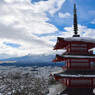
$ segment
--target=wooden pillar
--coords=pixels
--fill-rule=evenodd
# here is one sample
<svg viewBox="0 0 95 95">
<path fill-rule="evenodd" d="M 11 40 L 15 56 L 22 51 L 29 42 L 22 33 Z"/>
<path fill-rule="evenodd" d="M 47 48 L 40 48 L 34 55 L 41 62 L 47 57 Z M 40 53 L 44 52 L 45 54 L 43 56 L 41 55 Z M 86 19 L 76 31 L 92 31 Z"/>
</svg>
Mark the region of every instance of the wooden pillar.
<svg viewBox="0 0 95 95">
<path fill-rule="evenodd" d="M 71 79 L 69 77 L 69 87 L 71 87 Z"/>
<path fill-rule="evenodd" d="M 89 47 L 88 49 L 88 43 L 87 46 L 87 53 L 88 51 Z"/>
<path fill-rule="evenodd" d="M 91 69 L 90 62 L 90 58 L 89 61 L 89 69 Z"/>
<path fill-rule="evenodd" d="M 91 86 L 93 87 L 94 86 L 93 81 L 93 79 L 91 79 Z"/>
<path fill-rule="evenodd" d="M 68 68 L 68 59 L 67 61 L 67 70 Z"/>
<path fill-rule="evenodd" d="M 67 77 L 66 79 L 66 87 L 67 85 Z"/>
<path fill-rule="evenodd" d="M 71 48 L 69 43 L 69 52 L 71 52 Z"/>
<path fill-rule="evenodd" d="M 71 59 L 69 59 L 70 68 L 71 70 Z"/>
</svg>

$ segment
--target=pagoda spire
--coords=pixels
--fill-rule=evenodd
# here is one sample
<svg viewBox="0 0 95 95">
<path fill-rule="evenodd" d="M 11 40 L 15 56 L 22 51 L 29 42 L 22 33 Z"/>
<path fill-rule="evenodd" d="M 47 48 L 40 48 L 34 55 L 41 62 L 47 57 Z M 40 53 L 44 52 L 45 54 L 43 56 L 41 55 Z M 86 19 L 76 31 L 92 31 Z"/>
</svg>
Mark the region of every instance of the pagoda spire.
<svg viewBox="0 0 95 95">
<path fill-rule="evenodd" d="M 74 4 L 74 33 L 73 37 L 80 37 L 80 35 L 78 35 L 78 30 L 77 19 L 77 15 L 76 8 L 76 4 Z"/>
</svg>

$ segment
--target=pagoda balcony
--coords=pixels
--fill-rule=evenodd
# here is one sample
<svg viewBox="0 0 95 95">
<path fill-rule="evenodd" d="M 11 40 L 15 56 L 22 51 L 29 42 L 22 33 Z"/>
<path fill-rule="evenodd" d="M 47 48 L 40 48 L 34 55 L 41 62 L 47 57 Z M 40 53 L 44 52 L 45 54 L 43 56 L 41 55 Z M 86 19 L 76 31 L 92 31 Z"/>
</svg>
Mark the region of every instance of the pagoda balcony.
<svg viewBox="0 0 95 95">
<path fill-rule="evenodd" d="M 79 69 L 84 70 L 95 70 L 95 67 L 91 68 L 87 67 L 88 66 L 82 67 L 75 66 L 70 68 L 72 70 L 81 70 Z"/>
<path fill-rule="evenodd" d="M 93 78 L 83 78 L 85 79 L 81 78 L 63 78 L 65 79 L 61 80 L 61 82 L 65 87 L 70 88 L 94 88 L 95 86 L 93 82 Z"/>
<path fill-rule="evenodd" d="M 65 51 L 64 53 L 62 53 L 63 56 L 64 54 L 66 55 L 67 53 L 68 55 L 72 55 L 73 54 L 73 55 L 92 55 L 93 54 L 93 50 L 90 51 L 87 51 L 85 52 L 85 51 L 79 51 L 78 49 L 77 51 L 72 51 L 71 53 L 70 51 Z M 84 53 L 83 52 L 84 52 Z"/>
<path fill-rule="evenodd" d="M 81 60 L 84 59 L 82 60 L 88 59 L 92 61 L 93 62 L 95 62 L 95 54 L 66 54 L 62 55 L 64 54 L 58 55 L 57 53 L 56 58 L 51 62 L 59 62 L 64 61 L 70 59 L 76 59 Z"/>
<path fill-rule="evenodd" d="M 69 85 L 65 87 L 72 88 L 94 88 L 95 86 L 89 84 L 85 85 L 81 84 L 83 85 L 76 84 L 74 85 L 69 86 L 71 85 Z"/>
<path fill-rule="evenodd" d="M 94 70 L 95 68 L 95 67 L 91 68 L 90 68 L 87 66 L 84 67 L 80 66 L 82 67 L 76 66 L 68 67 L 66 66 L 61 67 L 64 69 L 77 70 L 81 70 L 79 69 L 84 70 L 85 69 L 86 70 L 90 70 L 88 69 Z"/>
<path fill-rule="evenodd" d="M 87 44 L 87 48 L 90 49 L 95 47 L 95 39 L 88 38 L 78 37 L 74 37 L 64 38 L 58 37 L 57 40 L 57 42 L 53 49 L 56 50 L 60 49 L 64 49 L 69 48 L 67 47 L 72 45 L 70 44 L 83 46 L 85 47 Z"/>
<path fill-rule="evenodd" d="M 93 92 L 93 88 L 68 88 L 63 91 L 59 93 L 61 94 L 57 94 L 59 95 L 95 95 Z"/>
<path fill-rule="evenodd" d="M 68 67 L 67 65 L 63 66 L 62 67 L 63 70 L 67 69 L 74 70 L 95 70 L 95 64 L 94 67 L 91 63 L 90 66 L 72 66 Z M 77 64 L 77 63 L 76 62 L 76 64 Z"/>
<path fill-rule="evenodd" d="M 62 83 L 65 87 L 70 88 L 94 88 L 95 86 L 89 84 L 85 85 L 82 84 L 82 85 L 77 84 L 73 85 L 68 85 L 64 83 Z"/>
</svg>

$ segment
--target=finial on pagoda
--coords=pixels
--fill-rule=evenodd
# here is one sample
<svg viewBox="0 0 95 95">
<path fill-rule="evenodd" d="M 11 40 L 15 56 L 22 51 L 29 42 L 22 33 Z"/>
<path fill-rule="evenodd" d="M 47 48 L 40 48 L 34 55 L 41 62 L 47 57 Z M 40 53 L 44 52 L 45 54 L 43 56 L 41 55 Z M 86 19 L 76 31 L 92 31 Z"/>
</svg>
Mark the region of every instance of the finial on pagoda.
<svg viewBox="0 0 95 95">
<path fill-rule="evenodd" d="M 76 31 L 78 31 L 77 18 L 76 8 L 76 4 L 74 4 L 74 33 L 73 37 L 79 37 L 81 36 L 77 34 L 79 33 Z"/>
</svg>

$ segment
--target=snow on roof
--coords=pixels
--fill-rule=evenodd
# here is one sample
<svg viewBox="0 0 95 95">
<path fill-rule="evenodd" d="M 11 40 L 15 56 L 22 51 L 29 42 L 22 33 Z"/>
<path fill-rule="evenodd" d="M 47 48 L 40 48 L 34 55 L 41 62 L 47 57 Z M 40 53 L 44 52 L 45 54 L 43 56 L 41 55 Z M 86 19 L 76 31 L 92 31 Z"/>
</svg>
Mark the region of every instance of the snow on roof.
<svg viewBox="0 0 95 95">
<path fill-rule="evenodd" d="M 92 78 L 90 77 L 95 78 L 95 75 L 80 75 L 82 74 L 75 75 L 71 75 L 63 74 L 59 74 L 59 76 L 64 77 L 75 77 L 73 78 L 80 77 L 85 77 L 83 78 L 87 77 L 85 78 Z"/>
<path fill-rule="evenodd" d="M 64 38 L 65 41 L 77 41 L 88 42 L 95 43 L 95 39 L 86 37 L 67 37 L 69 38 Z"/>
<path fill-rule="evenodd" d="M 89 56 L 77 55 L 63 55 L 63 57 L 65 57 L 69 58 L 67 57 L 72 58 L 95 58 L 95 56 Z"/>
<path fill-rule="evenodd" d="M 63 72 L 63 68 L 62 70 L 56 71 L 51 73 L 52 75 L 56 74 L 61 73 Z"/>
</svg>

